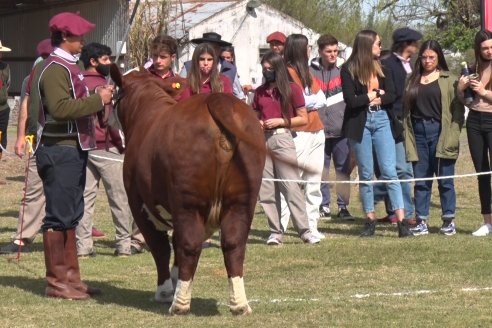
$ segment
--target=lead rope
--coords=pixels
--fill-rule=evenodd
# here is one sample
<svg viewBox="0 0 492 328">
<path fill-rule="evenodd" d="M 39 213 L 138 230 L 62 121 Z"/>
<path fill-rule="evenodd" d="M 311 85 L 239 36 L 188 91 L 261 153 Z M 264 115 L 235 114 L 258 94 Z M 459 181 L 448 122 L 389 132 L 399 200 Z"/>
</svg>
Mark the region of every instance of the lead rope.
<svg viewBox="0 0 492 328">
<path fill-rule="evenodd" d="M 24 190 L 22 200 L 22 207 L 20 215 L 21 224 L 20 228 L 19 241 L 20 241 L 18 246 L 17 256 L 10 259 L 18 261 L 20 260 L 23 244 L 23 237 L 22 239 L 24 221 L 24 217 L 26 202 L 26 197 L 28 181 L 29 171 L 29 166 L 33 151 L 33 147 L 34 135 L 29 135 L 25 136 L 25 140 L 28 146 L 28 153 L 27 160 L 25 168 L 25 173 Z"/>
</svg>

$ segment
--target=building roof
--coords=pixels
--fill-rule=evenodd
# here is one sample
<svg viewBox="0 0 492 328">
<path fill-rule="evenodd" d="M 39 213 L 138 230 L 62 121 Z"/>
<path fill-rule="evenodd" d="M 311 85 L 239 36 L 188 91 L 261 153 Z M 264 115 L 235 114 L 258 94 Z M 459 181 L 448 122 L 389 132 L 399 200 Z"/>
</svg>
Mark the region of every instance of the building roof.
<svg viewBox="0 0 492 328">
<path fill-rule="evenodd" d="M 0 17 L 3 16 L 22 13 L 23 12 L 34 11 L 48 8 L 66 4 L 70 4 L 77 1 L 82 2 L 77 0 L 15 0 L 0 0 Z"/>
<path fill-rule="evenodd" d="M 168 27 L 168 34 L 176 39 L 180 40 L 184 37 L 186 37 L 189 30 L 196 25 L 227 8 L 237 3 L 238 1 L 191 1 L 181 0 L 183 1 L 173 0 L 170 5 Z"/>
</svg>

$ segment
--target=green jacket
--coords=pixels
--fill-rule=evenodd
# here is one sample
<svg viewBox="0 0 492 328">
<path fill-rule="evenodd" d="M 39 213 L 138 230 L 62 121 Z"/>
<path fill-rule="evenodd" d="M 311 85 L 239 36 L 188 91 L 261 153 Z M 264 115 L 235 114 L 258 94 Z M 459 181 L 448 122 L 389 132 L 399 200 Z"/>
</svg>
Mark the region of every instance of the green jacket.
<svg viewBox="0 0 492 328">
<path fill-rule="evenodd" d="M 33 92 L 33 90 L 38 91 L 38 85 L 44 63 L 44 60 L 38 63 L 34 68 L 31 74 L 35 74 L 34 75 L 31 81 L 31 91 L 29 95 L 28 109 L 28 113 L 26 127 L 26 135 L 33 134 L 31 135 L 36 135 L 37 131 L 38 120 L 40 105 L 40 97 L 39 92 Z"/>
<path fill-rule="evenodd" d="M 464 121 L 464 115 L 465 109 L 458 99 L 456 91 L 456 87 L 458 78 L 448 71 L 442 71 L 439 76 L 438 83 L 441 93 L 441 104 L 442 108 L 441 119 L 441 129 L 436 150 L 436 158 L 457 159 L 459 154 L 459 140 L 461 131 Z M 418 161 L 416 145 L 411 119 L 411 110 L 408 105 L 404 105 L 404 130 L 406 154 L 407 161 L 414 162 Z"/>
<path fill-rule="evenodd" d="M 8 90 L 10 86 L 10 68 L 8 64 L 0 61 L 0 112 L 9 108 L 8 101 Z"/>
</svg>

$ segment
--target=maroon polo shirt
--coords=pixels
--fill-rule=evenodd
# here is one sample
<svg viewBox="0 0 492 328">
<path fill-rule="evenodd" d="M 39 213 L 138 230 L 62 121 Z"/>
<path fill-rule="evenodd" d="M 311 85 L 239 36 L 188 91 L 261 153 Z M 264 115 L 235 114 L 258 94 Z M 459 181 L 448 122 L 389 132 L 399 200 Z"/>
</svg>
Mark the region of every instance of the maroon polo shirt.
<svg viewBox="0 0 492 328">
<path fill-rule="evenodd" d="M 229 79 L 225 75 L 221 74 L 220 73 L 219 77 L 223 85 L 223 93 L 232 94 L 233 92 L 232 85 Z M 180 96 L 179 101 L 181 101 L 190 97 L 194 94 L 191 88 L 192 87 L 187 86 L 183 91 Z M 211 89 L 211 85 L 210 81 L 208 81 L 200 86 L 200 94 L 207 94 L 212 92 Z"/>
<path fill-rule="evenodd" d="M 274 118 L 283 118 L 281 108 L 280 95 L 278 89 L 268 90 L 268 84 L 264 84 L 256 89 L 254 99 L 252 105 L 253 109 L 260 113 L 260 119 L 263 121 Z M 291 89 L 291 95 L 289 112 L 290 118 L 296 116 L 296 110 L 305 106 L 305 102 L 302 89 L 294 83 L 290 83 Z"/>
</svg>

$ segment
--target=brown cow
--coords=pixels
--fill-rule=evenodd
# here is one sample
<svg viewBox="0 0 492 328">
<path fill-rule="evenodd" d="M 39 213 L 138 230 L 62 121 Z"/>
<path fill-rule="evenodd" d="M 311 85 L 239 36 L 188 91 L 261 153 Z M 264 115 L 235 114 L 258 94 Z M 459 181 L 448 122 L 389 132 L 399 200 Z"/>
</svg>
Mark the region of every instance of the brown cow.
<svg viewBox="0 0 492 328">
<path fill-rule="evenodd" d="M 160 80 L 145 72 L 134 72 L 121 78 L 116 66 L 112 67 L 112 78 L 120 88 L 117 111 L 126 139 L 127 147 L 124 164 L 124 181 L 132 214 L 150 249 L 157 267 L 157 288 L 155 300 L 173 303 L 168 311 L 172 314 L 187 314 L 190 308 L 192 282 L 197 266 L 203 242 L 217 230 L 221 229 L 221 245 L 229 281 L 230 297 L 230 309 L 233 314 L 246 314 L 251 313 L 245 294 L 243 279 L 243 266 L 246 244 L 261 182 L 266 153 L 264 135 L 257 118 L 250 107 L 233 96 L 219 93 L 197 95 L 178 103 L 171 97 L 176 93 L 176 80 Z M 169 265 L 171 253 L 167 231 L 173 228 L 173 247 L 175 251 L 175 264 L 172 270 L 172 280 Z"/>
</svg>

